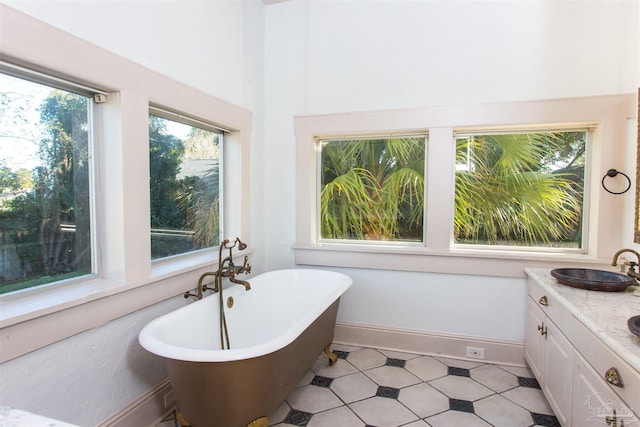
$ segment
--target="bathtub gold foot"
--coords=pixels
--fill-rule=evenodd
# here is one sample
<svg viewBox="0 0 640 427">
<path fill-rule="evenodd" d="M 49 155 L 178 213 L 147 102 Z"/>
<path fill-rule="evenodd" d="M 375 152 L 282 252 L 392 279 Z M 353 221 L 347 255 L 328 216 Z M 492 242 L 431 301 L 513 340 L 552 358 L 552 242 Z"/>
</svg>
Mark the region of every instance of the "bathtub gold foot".
<svg viewBox="0 0 640 427">
<path fill-rule="evenodd" d="M 247 427 L 268 427 L 268 418 L 266 417 L 261 417 L 248 424 Z"/>
<path fill-rule="evenodd" d="M 337 355 L 331 351 L 330 344 L 326 346 L 324 350 L 325 354 L 328 356 L 329 360 L 329 365 L 332 365 L 336 363 L 338 359 Z"/>
<path fill-rule="evenodd" d="M 191 427 L 189 422 L 186 420 L 184 416 L 179 409 L 176 409 L 175 414 L 176 412 L 176 419 L 180 427 Z"/>
</svg>

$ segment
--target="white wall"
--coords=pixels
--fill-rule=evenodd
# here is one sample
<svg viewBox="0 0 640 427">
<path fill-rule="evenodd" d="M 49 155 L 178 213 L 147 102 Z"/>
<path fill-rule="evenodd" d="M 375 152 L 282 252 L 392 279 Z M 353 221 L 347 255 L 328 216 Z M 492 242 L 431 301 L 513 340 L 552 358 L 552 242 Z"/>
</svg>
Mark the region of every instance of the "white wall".
<svg viewBox="0 0 640 427">
<path fill-rule="evenodd" d="M 241 1 L 148 2 L 144 1 L 123 2 L 118 1 L 4 1 L 4 3 L 135 62 L 239 106 L 245 106 L 248 91 L 256 91 L 247 85 L 247 77 L 251 72 L 245 53 L 245 29 L 245 8 L 250 6 Z"/>
<path fill-rule="evenodd" d="M 163 360 L 143 350 L 137 342 L 137 336 L 142 327 L 152 320 L 187 303 L 183 298 L 179 297 L 165 301 L 86 332 L 74 336 L 0 365 L 0 405 L 7 405 L 84 426 L 95 426 L 129 405 L 145 393 L 167 378 Z"/>
<path fill-rule="evenodd" d="M 423 106 L 467 104 L 546 99 L 635 92 L 640 84 L 639 58 L 638 3 L 629 1 L 554 2 L 546 1 L 319 1 L 279 3 L 266 8 L 266 125 L 266 201 L 268 266 L 285 266 L 294 264 L 295 229 L 289 225 L 295 222 L 294 171 L 291 167 L 295 150 L 292 116 L 407 108 Z M 355 283 L 343 298 L 339 321 L 402 329 L 463 335 L 523 342 L 524 334 L 525 280 L 474 276 L 390 272 L 349 269 Z M 625 195 L 626 212 L 633 212 L 633 193 Z M 629 151 L 635 153 L 635 135 L 629 134 Z"/>
</svg>

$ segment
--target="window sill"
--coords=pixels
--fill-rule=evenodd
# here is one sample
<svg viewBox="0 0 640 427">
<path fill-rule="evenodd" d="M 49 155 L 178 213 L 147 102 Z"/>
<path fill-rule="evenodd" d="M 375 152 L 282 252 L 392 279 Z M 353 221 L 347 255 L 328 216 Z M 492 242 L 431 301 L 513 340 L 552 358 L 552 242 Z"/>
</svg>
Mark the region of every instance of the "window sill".
<svg viewBox="0 0 640 427">
<path fill-rule="evenodd" d="M 314 245 L 298 245 L 294 247 L 297 264 L 308 265 L 405 271 L 507 277 L 525 278 L 524 267 L 531 266 L 550 267 L 550 268 L 569 265 L 578 267 L 598 265 L 602 268 L 611 269 L 610 260 L 600 259 L 584 254 L 551 253 L 518 251 L 458 249 L 439 251 L 422 247 L 422 248 L 336 244 L 323 244 Z"/>
<path fill-rule="evenodd" d="M 0 363 L 14 358 L 47 345 L 104 324 L 115 319 L 176 296 L 195 287 L 199 276 L 206 271 L 211 271 L 217 262 L 217 254 L 212 251 L 203 251 L 199 253 L 159 262 L 153 265 L 149 278 L 134 281 L 97 279 L 42 287 L 6 295 L 0 297 Z M 251 250 L 245 250 L 237 256 L 249 254 Z"/>
</svg>

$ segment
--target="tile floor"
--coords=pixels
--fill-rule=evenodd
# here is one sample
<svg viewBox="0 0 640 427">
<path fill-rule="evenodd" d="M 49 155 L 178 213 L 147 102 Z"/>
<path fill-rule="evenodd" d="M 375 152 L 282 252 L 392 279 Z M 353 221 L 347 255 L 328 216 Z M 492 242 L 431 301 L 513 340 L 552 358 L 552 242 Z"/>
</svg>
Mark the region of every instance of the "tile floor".
<svg viewBox="0 0 640 427">
<path fill-rule="evenodd" d="M 529 369 L 383 350 L 339 345 L 332 346 L 339 359 L 335 366 L 329 366 L 327 356 L 322 354 L 281 407 L 269 417 L 270 425 L 276 427 L 300 426 L 315 427 L 426 427 L 493 426 L 497 427 L 560 426 Z M 173 420 L 168 419 L 158 427 L 174 426 Z"/>
</svg>

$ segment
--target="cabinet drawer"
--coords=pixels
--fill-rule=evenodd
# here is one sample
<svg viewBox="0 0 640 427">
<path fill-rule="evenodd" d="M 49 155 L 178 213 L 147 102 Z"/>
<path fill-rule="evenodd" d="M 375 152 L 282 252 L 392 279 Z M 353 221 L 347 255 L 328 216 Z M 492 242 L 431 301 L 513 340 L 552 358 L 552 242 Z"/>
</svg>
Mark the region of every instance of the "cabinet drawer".
<svg viewBox="0 0 640 427">
<path fill-rule="evenodd" d="M 554 295 L 547 291 L 536 281 L 532 279 L 528 279 L 528 294 L 542 311 L 562 330 L 564 334 L 571 338 L 570 333 L 576 326 L 577 321 L 567 310 L 562 304 L 560 304 Z"/>
<path fill-rule="evenodd" d="M 623 384 L 623 387 L 614 386 L 608 383 L 607 384 L 611 391 L 618 395 L 624 402 L 636 415 L 640 414 L 640 373 L 625 362 L 596 336 L 583 325 L 581 323 L 579 328 L 575 328 L 571 338 L 573 344 L 576 349 L 586 360 L 589 364 L 604 381 L 606 372 L 611 368 L 616 369 Z"/>
</svg>

